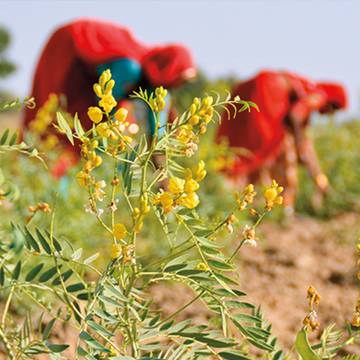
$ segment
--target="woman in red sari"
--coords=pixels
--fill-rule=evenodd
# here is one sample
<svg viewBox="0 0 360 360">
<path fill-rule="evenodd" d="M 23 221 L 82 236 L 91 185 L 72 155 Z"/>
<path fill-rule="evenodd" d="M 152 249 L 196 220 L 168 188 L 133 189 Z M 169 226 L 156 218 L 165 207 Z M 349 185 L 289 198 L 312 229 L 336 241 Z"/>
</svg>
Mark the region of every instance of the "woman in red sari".
<svg viewBox="0 0 360 360">
<path fill-rule="evenodd" d="M 299 162 L 304 165 L 315 182 L 319 194 L 325 194 L 328 188 L 328 182 L 319 165 L 312 140 L 307 136 L 306 131 L 310 123 L 310 117 L 313 112 L 330 113 L 347 106 L 347 97 L 344 88 L 340 85 L 332 83 L 316 83 L 295 74 L 286 72 L 263 71 L 250 80 L 241 83 L 234 88 L 232 95 L 255 102 L 259 108 L 259 112 L 255 111 L 238 113 L 235 119 L 228 120 L 225 113 L 217 134 L 217 141 L 225 140 L 230 147 L 242 149 L 242 154 L 236 156 L 234 164 L 225 170 L 231 178 L 246 181 L 268 180 L 263 178 L 272 176 L 276 178 L 280 173 L 283 177 L 282 182 L 285 188 L 284 198 L 285 206 L 292 210 L 294 205 L 297 187 L 297 166 Z"/>
<path fill-rule="evenodd" d="M 115 84 L 112 93 L 120 107 L 124 101 L 133 90 L 137 90 L 141 87 L 150 91 L 161 85 L 169 89 L 168 99 L 172 89 L 192 78 L 196 75 L 196 70 L 190 51 L 184 46 L 177 44 L 171 44 L 163 46 L 148 46 L 143 44 L 135 38 L 129 30 L 119 25 L 108 22 L 89 19 L 79 19 L 61 27 L 53 33 L 44 48 L 37 65 L 33 81 L 31 96 L 35 98 L 37 105 L 37 109 L 26 109 L 23 125 L 24 130 L 30 127 L 35 117 L 37 110 L 46 104 L 51 94 L 66 95 L 66 111 L 73 115 L 77 112 L 80 119 L 85 128 L 90 128 L 92 124 L 87 114 L 88 108 L 98 102 L 92 90 L 102 72 L 107 69 L 111 71 Z M 53 172 L 54 176 L 61 177 L 76 160 L 77 156 L 73 147 L 68 146 L 55 166 Z M 137 114 L 140 109 L 146 120 L 141 126 L 143 131 L 150 137 L 155 133 L 155 119 L 152 112 L 145 105 L 134 102 Z M 170 113 L 169 106 L 162 113 L 160 118 L 159 137 L 164 130 Z M 162 159 L 153 159 L 158 163 Z M 63 137 L 65 145 L 68 142 Z"/>
<path fill-rule="evenodd" d="M 169 89 L 173 88 L 183 83 L 196 75 L 195 65 L 188 49 L 178 44 L 172 44 L 164 46 L 148 46 L 141 43 L 124 27 L 112 23 L 89 19 L 80 19 L 63 26 L 56 30 L 51 36 L 43 50 L 36 68 L 31 95 L 36 99 L 37 109 L 27 109 L 24 120 L 24 127 L 27 128 L 29 124 L 34 118 L 38 108 L 44 104 L 51 93 L 65 95 L 67 100 L 66 110 L 73 115 L 77 112 L 81 121 L 86 127 L 92 124 L 87 115 L 88 107 L 93 105 L 96 101 L 92 88 L 101 73 L 106 69 L 110 69 L 116 83 L 113 94 L 117 102 L 126 98 L 128 94 L 140 87 L 150 90 L 161 85 Z M 147 126 L 150 132 L 154 131 L 154 120 L 149 112 Z M 166 115 L 164 115 L 163 126 L 166 121 Z"/>
</svg>

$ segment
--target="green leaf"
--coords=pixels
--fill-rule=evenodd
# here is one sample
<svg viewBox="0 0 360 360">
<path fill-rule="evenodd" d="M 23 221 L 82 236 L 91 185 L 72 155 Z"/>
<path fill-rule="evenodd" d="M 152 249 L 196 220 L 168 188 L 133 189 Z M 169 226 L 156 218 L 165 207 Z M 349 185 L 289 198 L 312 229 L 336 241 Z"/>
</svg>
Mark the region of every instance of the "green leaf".
<svg viewBox="0 0 360 360">
<path fill-rule="evenodd" d="M 12 136 L 9 142 L 9 145 L 12 146 L 16 143 L 17 137 L 17 133 L 15 132 Z"/>
<path fill-rule="evenodd" d="M 261 319 L 255 316 L 246 314 L 237 314 L 233 316 L 239 321 L 244 322 L 248 322 L 255 323 L 260 325 L 261 323 Z"/>
<path fill-rule="evenodd" d="M 199 340 L 201 342 L 205 343 L 210 346 L 216 348 L 224 348 L 233 346 L 235 344 L 234 341 L 230 340 L 221 340 L 213 338 L 205 337 L 200 338 L 202 339 L 196 339 Z"/>
<path fill-rule="evenodd" d="M 33 280 L 41 270 L 43 268 L 44 264 L 45 263 L 41 263 L 37 265 L 33 268 L 33 269 L 29 271 L 25 278 L 25 281 L 29 282 Z"/>
<path fill-rule="evenodd" d="M 46 341 L 45 344 L 48 349 L 52 352 L 56 353 L 60 353 L 62 352 L 70 346 L 66 344 L 52 344 Z"/>
<path fill-rule="evenodd" d="M 43 235 L 38 228 L 37 230 L 36 228 L 36 233 L 39 240 L 41 244 L 41 245 L 47 254 L 51 255 L 51 248 L 47 241 Z"/>
<path fill-rule="evenodd" d="M 0 145 L 4 145 L 6 143 L 8 135 L 9 135 L 9 129 L 6 129 L 0 139 Z"/>
<path fill-rule="evenodd" d="M 12 279 L 17 280 L 18 280 L 19 276 L 20 276 L 21 266 L 21 261 L 19 260 L 14 269 L 12 275 Z"/>
<path fill-rule="evenodd" d="M 100 351 L 108 353 L 111 352 L 105 347 L 93 338 L 92 338 L 90 334 L 85 331 L 82 331 L 79 336 L 80 338 L 81 339 L 86 342 L 89 346 L 99 351 Z"/>
<path fill-rule="evenodd" d="M 4 269 L 2 266 L 0 269 L 0 285 L 3 286 L 4 286 L 5 280 L 5 274 Z"/>
<path fill-rule="evenodd" d="M 56 113 L 57 119 L 57 121 L 60 128 L 66 135 L 71 144 L 74 145 L 74 141 L 72 131 L 68 123 L 65 119 L 63 115 L 59 112 Z"/>
<path fill-rule="evenodd" d="M 233 266 L 227 263 L 221 261 L 215 260 L 208 260 L 208 264 L 212 267 L 214 267 L 218 269 L 227 271 L 229 270 L 233 270 Z"/>
<path fill-rule="evenodd" d="M 48 324 L 46 326 L 43 332 L 42 336 L 43 340 L 47 340 L 49 337 L 52 329 L 55 323 L 56 319 L 55 317 L 54 319 L 50 320 Z"/>
<path fill-rule="evenodd" d="M 298 332 L 296 339 L 295 346 L 296 350 L 303 360 L 322 360 L 317 355 L 312 349 L 309 343 L 308 339 L 307 334 L 304 328 L 302 330 Z"/>
<path fill-rule="evenodd" d="M 66 290 L 71 293 L 72 292 L 80 291 L 81 290 L 85 289 L 85 285 L 82 283 L 75 283 L 77 284 L 68 285 L 70 286 L 66 287 Z"/>
<path fill-rule="evenodd" d="M 107 337 L 111 337 L 114 336 L 114 333 L 111 332 L 107 330 L 107 329 L 93 321 L 94 320 L 88 320 L 87 322 L 88 324 L 94 331 L 99 333 Z"/>
<path fill-rule="evenodd" d="M 73 271 L 74 270 L 70 269 L 61 274 L 61 279 L 62 277 L 63 282 L 66 282 L 70 277 L 73 273 Z M 55 278 L 52 283 L 53 285 L 57 285 L 61 284 L 61 280 L 59 275 L 58 277 Z"/>
<path fill-rule="evenodd" d="M 116 297 L 117 299 L 121 301 L 126 302 L 128 301 L 128 299 L 120 290 L 111 285 L 105 285 L 105 289 L 112 293 L 112 295 Z"/>
<path fill-rule="evenodd" d="M 31 233 L 28 229 L 29 228 L 25 228 L 25 236 L 28 243 L 31 248 L 37 252 L 41 253 L 40 252 L 40 248 L 37 242 Z"/>
<path fill-rule="evenodd" d="M 206 238 L 202 237 L 198 237 L 197 239 L 199 242 L 201 244 L 207 247 L 214 248 L 220 248 L 224 247 L 222 245 L 215 242 L 216 241 L 211 241 Z"/>
<path fill-rule="evenodd" d="M 260 349 L 268 351 L 272 351 L 274 350 L 273 346 L 270 345 L 266 343 L 265 342 L 258 339 L 248 338 L 248 341 L 252 344 Z"/>
<path fill-rule="evenodd" d="M 74 122 L 74 128 L 77 135 L 81 138 L 85 133 L 85 131 L 83 129 L 77 113 L 76 112 L 73 120 Z"/>
<path fill-rule="evenodd" d="M 242 353 L 238 351 L 232 350 L 233 351 L 220 352 L 218 355 L 222 358 L 226 360 L 250 360 L 250 358 L 249 358 Z"/>
<path fill-rule="evenodd" d="M 55 266 L 45 272 L 40 276 L 39 281 L 40 282 L 42 283 L 47 281 L 51 279 L 57 272 L 57 267 Z"/>
<path fill-rule="evenodd" d="M 86 292 L 85 293 L 81 293 L 77 295 L 77 299 L 82 300 L 88 300 L 90 298 L 90 294 Z"/>
<path fill-rule="evenodd" d="M 167 272 L 175 272 L 184 268 L 188 265 L 186 264 L 174 264 L 176 265 L 171 265 L 164 268 L 164 271 Z"/>
</svg>

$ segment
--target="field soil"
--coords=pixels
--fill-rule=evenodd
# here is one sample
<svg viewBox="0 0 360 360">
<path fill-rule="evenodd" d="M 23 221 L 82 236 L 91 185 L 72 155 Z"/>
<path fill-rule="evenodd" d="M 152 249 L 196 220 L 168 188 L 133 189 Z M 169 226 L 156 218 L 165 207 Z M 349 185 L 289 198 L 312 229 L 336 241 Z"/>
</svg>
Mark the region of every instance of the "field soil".
<svg viewBox="0 0 360 360">
<path fill-rule="evenodd" d="M 322 297 L 318 313 L 322 327 L 311 336 L 317 338 L 323 327 L 335 322 L 342 328 L 351 317 L 359 290 L 359 285 L 356 280 L 356 258 L 355 243 L 360 234 L 360 214 L 349 213 L 327 220 L 321 220 L 307 217 L 297 216 L 283 224 L 268 222 L 262 224 L 258 235 L 260 239 L 257 247 L 244 247 L 241 251 L 238 262 L 239 268 L 238 275 L 242 290 L 247 292 L 247 300 L 255 304 L 261 304 L 265 318 L 273 325 L 273 332 L 278 338 L 282 348 L 290 350 L 294 343 L 296 333 L 301 327 L 307 311 L 306 292 L 309 285 L 314 285 Z M 164 309 L 164 317 L 172 313 L 192 299 L 194 295 L 188 288 L 170 284 L 160 284 L 153 286 L 150 290 L 157 306 Z M 204 323 L 210 319 L 210 315 L 198 300 L 187 308 L 181 318 L 191 318 L 198 323 Z M 62 327 L 59 323 L 54 341 L 71 344 L 71 353 L 76 346 L 76 339 L 74 331 L 68 327 Z M 360 355 L 360 346 L 352 345 L 346 349 L 346 353 Z M 45 354 L 37 359 L 49 359 Z M 1 360 L 6 358 L 0 354 Z M 71 359 L 69 352 L 66 357 Z"/>
<path fill-rule="evenodd" d="M 351 318 L 355 302 L 359 292 L 359 285 L 356 279 L 356 259 L 355 243 L 360 234 L 360 214 L 348 213 L 328 220 L 321 220 L 307 217 L 297 216 L 283 224 L 268 222 L 261 225 L 260 241 L 256 248 L 248 247 L 243 248 L 239 257 L 239 278 L 241 285 L 241 289 L 247 292 L 249 301 L 255 304 L 261 304 L 265 318 L 273 325 L 273 333 L 277 336 L 282 347 L 289 350 L 293 346 L 296 333 L 302 326 L 302 321 L 307 311 L 306 293 L 309 285 L 314 285 L 322 297 L 318 313 L 321 324 L 320 331 L 316 331 L 312 336 L 318 337 L 322 328 L 335 322 L 342 328 Z M 189 290 L 169 287 L 159 285 L 152 289 L 156 302 L 165 308 L 165 312 L 169 314 L 191 299 L 193 295 Z M 186 317 L 191 317 L 202 322 L 209 316 L 203 309 L 200 303 L 196 303 L 187 309 Z M 350 354 L 360 354 L 360 347 L 352 346 L 347 349 Z"/>
</svg>

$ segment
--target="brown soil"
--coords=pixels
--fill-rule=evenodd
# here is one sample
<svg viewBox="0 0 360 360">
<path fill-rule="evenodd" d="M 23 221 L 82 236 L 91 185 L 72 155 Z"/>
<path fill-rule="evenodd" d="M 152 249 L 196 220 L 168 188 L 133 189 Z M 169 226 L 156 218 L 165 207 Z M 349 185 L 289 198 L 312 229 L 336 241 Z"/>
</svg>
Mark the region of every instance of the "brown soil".
<svg viewBox="0 0 360 360">
<path fill-rule="evenodd" d="M 309 285 L 314 285 L 322 297 L 318 313 L 322 327 L 312 336 L 317 337 L 324 326 L 335 322 L 342 328 L 351 317 L 359 290 L 356 280 L 356 258 L 355 243 L 360 233 L 360 214 L 349 213 L 326 221 L 305 217 L 297 217 L 283 225 L 268 222 L 261 225 L 260 240 L 256 248 L 244 247 L 239 256 L 239 278 L 242 290 L 247 292 L 249 301 L 256 304 L 261 304 L 265 318 L 273 325 L 273 332 L 278 338 L 282 348 L 289 349 L 293 346 L 296 333 L 302 326 L 302 321 L 307 312 L 306 299 L 306 291 Z M 164 316 L 171 314 L 193 298 L 194 294 L 188 288 L 169 284 L 157 284 L 151 290 L 155 304 L 164 309 Z M 187 308 L 183 318 L 192 318 L 199 323 L 207 322 L 209 315 L 198 300 L 191 307 Z M 71 334 L 72 330 L 59 328 L 57 342 L 71 343 L 74 350 L 76 340 Z M 360 354 L 360 346 L 353 345 L 347 349 L 349 354 Z"/>
<path fill-rule="evenodd" d="M 283 225 L 268 222 L 261 225 L 260 241 L 256 248 L 248 247 L 243 248 L 239 257 L 239 278 L 242 285 L 241 289 L 246 291 L 250 302 L 261 305 L 265 317 L 273 326 L 273 332 L 278 338 L 282 348 L 289 349 L 293 346 L 297 331 L 301 328 L 303 319 L 307 313 L 306 292 L 309 285 L 314 285 L 322 297 L 318 313 L 322 328 L 312 336 L 318 337 L 323 327 L 335 322 L 342 328 L 351 317 L 359 290 L 359 286 L 356 282 L 356 258 L 355 243 L 360 233 L 360 215 L 348 213 L 326 221 L 322 221 L 305 217 L 297 217 Z M 165 313 L 170 314 L 191 299 L 193 295 L 189 290 L 159 285 L 153 288 L 155 302 L 165 308 Z M 202 322 L 206 319 L 208 314 L 200 307 L 200 303 L 196 303 L 187 309 L 186 316 Z M 347 349 L 350 354 L 360 354 L 360 347 L 352 346 Z"/>
</svg>

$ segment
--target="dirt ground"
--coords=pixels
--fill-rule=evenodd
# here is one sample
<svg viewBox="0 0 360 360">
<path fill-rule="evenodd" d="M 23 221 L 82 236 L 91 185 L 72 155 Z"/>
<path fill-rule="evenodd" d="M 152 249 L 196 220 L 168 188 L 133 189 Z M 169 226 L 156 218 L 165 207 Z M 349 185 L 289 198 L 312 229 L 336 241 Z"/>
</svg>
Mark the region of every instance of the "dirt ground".
<svg viewBox="0 0 360 360">
<path fill-rule="evenodd" d="M 248 293 L 248 300 L 256 304 L 261 304 L 265 318 L 273 325 L 273 333 L 278 337 L 281 347 L 289 350 L 293 346 L 296 333 L 302 326 L 302 321 L 307 312 L 306 299 L 306 291 L 309 285 L 315 286 L 322 297 L 318 313 L 322 328 L 334 322 L 342 327 L 351 317 L 359 290 L 359 285 L 356 281 L 356 258 L 355 243 L 360 234 L 360 214 L 349 213 L 325 221 L 307 217 L 298 216 L 285 224 L 266 222 L 261 225 L 259 234 L 260 240 L 256 248 L 244 247 L 239 257 L 239 277 L 241 288 Z M 160 284 L 152 287 L 151 292 L 157 305 L 163 308 L 165 316 L 170 314 L 193 298 L 192 292 L 184 287 Z M 209 316 L 200 302 L 196 302 L 187 309 L 184 318 L 192 318 L 197 322 L 206 322 Z M 74 350 L 76 339 L 71 334 L 72 330 L 58 328 L 56 342 L 69 342 Z M 360 347 L 353 345 L 347 348 L 347 353 L 360 355 Z M 312 336 L 319 336 L 320 330 Z M 48 359 L 45 355 L 42 359 Z"/>
<path fill-rule="evenodd" d="M 311 218 L 298 216 L 286 224 L 282 225 L 268 222 L 261 225 L 260 243 L 256 248 L 246 247 L 242 249 L 239 262 L 239 278 L 242 285 L 241 289 L 246 291 L 251 302 L 257 304 L 261 304 L 265 318 L 273 325 L 273 332 L 278 338 L 282 348 L 289 349 L 293 346 L 296 333 L 302 326 L 302 321 L 307 312 L 306 292 L 309 285 L 314 285 L 322 297 L 318 313 L 322 328 L 335 322 L 342 328 L 350 320 L 359 290 L 359 285 L 356 280 L 356 258 L 355 243 L 360 234 L 360 214 L 349 213 L 324 221 Z M 170 313 L 192 298 L 192 294 L 185 289 L 180 291 L 162 286 L 158 286 L 153 291 L 156 303 L 164 305 L 166 313 Z M 196 302 L 187 312 L 186 316 L 195 318 L 200 321 L 205 320 L 207 315 Z M 347 349 L 350 354 L 360 354 L 360 347 L 352 346 Z M 318 336 L 320 331 L 312 336 Z"/>
</svg>

